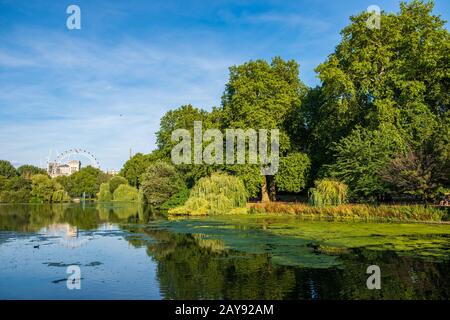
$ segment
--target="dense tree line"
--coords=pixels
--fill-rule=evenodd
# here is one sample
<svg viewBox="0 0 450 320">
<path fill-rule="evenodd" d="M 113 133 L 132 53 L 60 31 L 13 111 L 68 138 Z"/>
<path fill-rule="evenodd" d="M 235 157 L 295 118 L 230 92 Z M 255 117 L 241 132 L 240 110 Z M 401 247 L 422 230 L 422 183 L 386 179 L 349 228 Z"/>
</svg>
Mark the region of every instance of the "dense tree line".
<svg viewBox="0 0 450 320">
<path fill-rule="evenodd" d="M 444 21 L 433 13 L 433 3 L 416 0 L 409 3 L 401 3 L 398 14 L 382 12 L 380 29 L 367 28 L 368 13 L 362 13 L 351 17 L 349 25 L 342 30 L 340 42 L 326 60 L 315 69 L 322 84 L 313 88 L 307 87 L 300 79 L 300 65 L 295 61 L 275 57 L 271 61 L 257 60 L 231 67 L 220 105 L 208 111 L 187 104 L 166 113 L 162 118 L 156 135 L 157 149 L 149 154 L 138 153 L 126 162 L 120 173 L 124 179 L 114 179 L 94 167 L 87 167 L 76 173 L 51 180 L 42 169 L 31 166 L 13 167 L 8 161 L 0 161 L 0 202 L 52 201 L 54 192 L 56 200 L 85 195 L 89 198 L 113 199 L 116 192 L 120 199 L 146 199 L 151 205 L 166 207 L 183 204 L 194 185 L 202 178 L 218 172 L 238 177 L 244 184 L 248 197 L 266 201 L 275 200 L 280 193 L 306 194 L 309 189 L 316 199 L 327 199 L 330 195 L 320 195 L 319 185 L 338 185 L 352 201 L 375 202 L 397 199 L 420 201 L 434 201 L 449 191 L 450 163 L 450 37 Z M 195 121 L 202 121 L 202 130 L 217 129 L 224 133 L 226 129 L 279 129 L 279 170 L 273 175 L 261 175 L 260 164 L 185 164 L 173 166 L 170 153 L 178 142 L 172 140 L 172 132 L 177 129 L 187 129 L 193 137 Z M 203 152 L 211 141 L 203 141 Z"/>
<path fill-rule="evenodd" d="M 269 63 L 263 60 L 250 61 L 238 66 L 232 66 L 222 99 L 222 104 L 209 112 L 186 104 L 163 115 L 157 137 L 157 150 L 148 155 L 138 154 L 126 163 L 121 173 L 132 185 L 139 186 L 146 170 L 155 171 L 152 167 L 156 160 L 170 162 L 170 153 L 176 142 L 171 141 L 171 131 L 182 128 L 193 132 L 194 121 L 202 121 L 203 129 L 216 128 L 223 130 L 227 128 L 280 129 L 280 169 L 275 176 L 260 176 L 259 165 L 180 165 L 175 168 L 190 189 L 200 178 L 217 171 L 223 171 L 241 178 L 250 197 L 266 200 L 275 199 L 277 192 L 303 193 L 318 179 L 327 178 L 347 184 L 349 197 L 354 201 L 383 201 L 398 198 L 419 201 L 434 200 L 449 191 L 450 163 L 450 87 L 450 38 L 443 19 L 433 14 L 433 2 L 414 1 L 400 4 L 400 11 L 396 14 L 382 12 L 380 29 L 367 28 L 368 12 L 352 16 L 350 24 L 342 30 L 340 42 L 326 60 L 315 69 L 322 85 L 309 89 L 299 78 L 299 64 L 292 60 L 286 61 L 277 56 Z M 171 190 L 166 197 L 173 195 Z"/>
</svg>

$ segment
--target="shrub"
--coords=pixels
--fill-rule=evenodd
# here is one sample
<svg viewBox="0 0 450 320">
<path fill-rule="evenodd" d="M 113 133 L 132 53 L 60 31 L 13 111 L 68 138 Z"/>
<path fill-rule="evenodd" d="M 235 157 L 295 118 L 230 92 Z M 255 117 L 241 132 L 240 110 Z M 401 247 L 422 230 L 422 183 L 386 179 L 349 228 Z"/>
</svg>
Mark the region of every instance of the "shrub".
<svg viewBox="0 0 450 320">
<path fill-rule="evenodd" d="M 149 166 L 141 179 L 141 189 L 149 203 L 158 207 L 168 200 L 171 196 L 175 194 L 185 187 L 185 183 L 177 172 L 174 166 L 168 163 L 161 161 L 157 161 Z"/>
<path fill-rule="evenodd" d="M 108 202 L 113 200 L 113 196 L 111 192 L 110 191 L 110 184 L 108 183 L 103 183 L 100 185 L 100 189 L 98 194 L 97 192 L 97 197 L 98 201 L 103 202 Z"/>
<path fill-rule="evenodd" d="M 28 203 L 30 200 L 30 191 L 27 189 L 19 189 L 21 190 L 13 191 L 4 191 L 0 192 L 0 202 L 3 203 Z"/>
<path fill-rule="evenodd" d="M 338 205 L 342 204 L 346 202 L 348 189 L 347 185 L 337 181 L 333 180 L 325 179 L 320 180 L 315 180 L 315 188 L 311 188 L 309 192 L 309 200 L 312 205 L 317 206 L 321 206 Z"/>
<path fill-rule="evenodd" d="M 109 190 L 112 195 L 117 188 L 118 187 L 123 184 L 128 184 L 128 180 L 123 177 L 119 176 L 115 176 L 111 178 L 108 183 L 109 183 Z"/>
<path fill-rule="evenodd" d="M 32 189 L 31 194 L 33 198 L 34 198 L 36 202 L 51 202 L 53 193 L 58 190 L 62 188 L 61 186 L 46 175 L 42 174 L 37 174 L 32 177 Z"/>
<path fill-rule="evenodd" d="M 239 178 L 224 174 L 215 173 L 208 177 L 201 178 L 193 188 L 191 191 L 189 199 L 186 202 L 184 206 L 169 210 L 169 214 L 205 215 L 211 215 L 226 214 L 232 212 L 233 209 L 238 208 L 245 207 L 247 200 L 247 192 L 243 183 Z"/>
<path fill-rule="evenodd" d="M 189 197 L 190 192 L 188 188 L 185 185 L 185 187 L 180 190 L 180 191 L 173 195 L 161 205 L 161 209 L 167 210 L 173 208 L 181 206 L 185 204 Z"/>
<path fill-rule="evenodd" d="M 131 186 L 122 184 L 118 186 L 113 195 L 113 197 L 114 201 L 131 202 L 136 202 L 140 201 L 141 197 L 140 198 L 139 192 L 136 188 Z"/>
<path fill-rule="evenodd" d="M 70 198 L 68 194 L 65 190 L 56 190 L 58 191 L 54 191 L 52 197 L 52 201 L 53 203 L 57 202 L 58 203 L 65 202 L 69 202 L 70 200 Z"/>
</svg>

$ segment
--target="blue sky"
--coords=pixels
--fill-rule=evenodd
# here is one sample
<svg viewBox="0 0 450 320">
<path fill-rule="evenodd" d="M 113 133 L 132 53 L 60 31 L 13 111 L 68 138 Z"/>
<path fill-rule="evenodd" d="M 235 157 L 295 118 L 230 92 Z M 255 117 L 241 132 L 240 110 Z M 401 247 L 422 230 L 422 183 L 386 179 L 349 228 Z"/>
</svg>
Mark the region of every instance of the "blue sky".
<svg viewBox="0 0 450 320">
<path fill-rule="evenodd" d="M 153 149 L 160 118 L 166 111 L 188 103 L 208 110 L 219 104 L 228 75 L 228 67 L 253 59 L 269 59 L 274 56 L 295 60 L 300 63 L 300 78 L 309 86 L 319 84 L 313 69 L 326 59 L 340 39 L 339 32 L 349 21 L 349 16 L 364 11 L 373 3 L 388 12 L 398 12 L 399 1 L 359 0 L 338 1 L 333 0 L 259 1 L 63 1 L 59 0 L 25 1 L 0 0 L 0 159 L 10 160 L 16 166 L 26 163 L 45 166 L 46 157 L 54 158 L 58 152 L 74 148 L 83 148 L 95 154 L 103 169 L 120 169 L 129 156 L 129 151 L 148 153 Z M 67 30 L 66 25 L 66 7 L 76 3 L 81 9 L 81 30 Z M 435 13 L 449 20 L 450 1 L 436 0 Z"/>
</svg>

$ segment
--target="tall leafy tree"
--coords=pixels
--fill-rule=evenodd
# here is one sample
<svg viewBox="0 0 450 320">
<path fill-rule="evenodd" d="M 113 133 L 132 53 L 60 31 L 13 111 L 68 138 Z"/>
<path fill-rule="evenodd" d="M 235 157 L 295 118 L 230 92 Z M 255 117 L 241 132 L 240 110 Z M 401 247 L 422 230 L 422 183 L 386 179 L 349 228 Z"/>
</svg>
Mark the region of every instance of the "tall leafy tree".
<svg viewBox="0 0 450 320">
<path fill-rule="evenodd" d="M 175 194 L 185 187 L 184 181 L 176 170 L 174 166 L 169 163 L 162 161 L 157 161 L 148 167 L 145 173 L 143 174 L 141 188 L 148 202 L 149 203 L 155 206 L 159 206 Z"/>
<path fill-rule="evenodd" d="M 285 155 L 291 148 L 290 138 L 287 130 L 289 117 L 300 105 L 301 100 L 306 92 L 306 88 L 299 78 L 299 66 L 294 60 L 286 61 L 276 56 L 270 63 L 263 60 L 251 61 L 239 66 L 230 67 L 230 77 L 225 89 L 222 100 L 224 123 L 224 128 L 259 129 L 280 129 L 280 151 Z M 275 180 L 273 176 L 263 176 L 261 184 L 262 201 L 267 201 L 274 196 L 275 187 L 274 186 Z M 247 188 L 251 190 L 256 187 L 246 184 Z M 244 181 L 257 181 L 257 179 L 244 179 Z M 257 170 L 253 170 L 256 175 Z M 245 170 L 247 174 L 250 172 Z"/>
<path fill-rule="evenodd" d="M 354 199 L 381 200 L 389 189 L 379 175 L 381 171 L 397 154 L 401 154 L 405 148 L 404 141 L 396 129 L 392 126 L 384 126 L 377 130 L 371 130 L 363 128 L 357 128 L 348 136 L 343 138 L 334 146 L 334 150 L 336 159 L 332 164 L 325 166 L 324 175 L 333 177 L 346 183 L 350 188 L 350 196 Z"/>
<path fill-rule="evenodd" d="M 95 168 L 91 166 L 88 166 L 69 176 L 69 194 L 76 196 L 80 196 L 84 194 L 89 197 L 94 197 L 99 191 L 100 185 L 108 180 L 108 176 L 99 169 Z"/>
<path fill-rule="evenodd" d="M 140 178 L 147 168 L 156 160 L 160 157 L 157 151 L 152 153 L 145 155 L 141 153 L 136 154 L 125 163 L 119 174 L 121 176 L 127 179 L 128 183 L 133 186 L 139 187 L 141 182 Z"/>
<path fill-rule="evenodd" d="M 317 159 L 323 163 L 333 161 L 333 143 L 348 135 L 357 126 L 376 129 L 385 122 L 395 125 L 409 144 L 417 146 L 427 140 L 441 118 L 448 110 L 449 105 L 450 43 L 449 32 L 444 28 L 445 22 L 439 17 L 432 14 L 433 2 L 414 1 L 407 3 L 401 3 L 399 14 L 381 13 L 381 29 L 369 29 L 366 24 L 369 14 L 364 13 L 351 17 L 351 24 L 341 31 L 342 39 L 333 54 L 316 69 L 323 86 L 315 92 L 315 99 L 304 105 L 303 113 L 311 139 L 309 147 L 324 154 Z"/>
<path fill-rule="evenodd" d="M 31 179 L 32 176 L 36 174 L 47 174 L 46 170 L 32 165 L 22 165 L 17 169 L 17 173 L 21 176 L 27 179 Z"/>
<path fill-rule="evenodd" d="M 0 175 L 5 177 L 8 178 L 13 177 L 17 175 L 17 172 L 14 166 L 8 161 L 4 160 L 0 160 Z"/>
</svg>

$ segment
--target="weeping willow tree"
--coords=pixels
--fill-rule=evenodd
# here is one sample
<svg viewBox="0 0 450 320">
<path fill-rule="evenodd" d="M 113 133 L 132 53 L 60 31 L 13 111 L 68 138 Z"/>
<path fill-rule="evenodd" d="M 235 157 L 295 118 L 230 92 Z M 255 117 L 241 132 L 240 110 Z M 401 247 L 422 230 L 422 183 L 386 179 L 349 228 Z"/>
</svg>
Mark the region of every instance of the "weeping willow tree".
<svg viewBox="0 0 450 320">
<path fill-rule="evenodd" d="M 347 197 L 348 189 L 347 185 L 338 181 L 327 179 L 320 180 L 315 180 L 315 187 L 309 190 L 309 198 L 310 204 L 316 206 L 320 206 L 339 205 L 346 202 Z"/>
<path fill-rule="evenodd" d="M 169 214 L 194 215 L 213 215 L 233 213 L 237 212 L 242 213 L 245 211 L 245 207 L 248 195 L 242 180 L 236 177 L 225 174 L 214 173 L 209 177 L 201 178 L 192 189 L 189 198 L 183 206 L 174 208 L 168 211 Z"/>
</svg>

